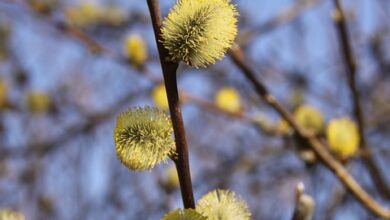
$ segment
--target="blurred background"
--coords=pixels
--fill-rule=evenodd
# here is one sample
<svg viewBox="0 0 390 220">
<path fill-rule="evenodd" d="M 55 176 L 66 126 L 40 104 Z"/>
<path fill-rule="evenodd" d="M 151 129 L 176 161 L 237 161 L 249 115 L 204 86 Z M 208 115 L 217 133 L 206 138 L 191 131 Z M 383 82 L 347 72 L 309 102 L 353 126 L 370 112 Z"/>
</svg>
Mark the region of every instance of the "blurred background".
<svg viewBox="0 0 390 220">
<path fill-rule="evenodd" d="M 116 157 L 113 136 L 116 116 L 129 107 L 150 105 L 165 108 L 160 65 L 146 1 L 132 0 L 0 0 L 0 208 L 8 208 L 23 213 L 27 219 L 159 219 L 167 212 L 183 206 L 172 162 L 162 164 L 149 172 L 129 172 Z M 377 219 L 351 196 L 328 169 L 300 150 L 300 143 L 282 122 L 277 114 L 260 99 L 235 65 L 227 57 L 206 69 L 197 69 L 181 64 L 178 75 L 185 124 L 190 150 L 190 161 L 195 199 L 216 188 L 232 189 L 247 202 L 255 219 L 290 219 L 295 206 L 295 190 L 297 183 L 303 182 L 316 203 L 315 219 Z M 353 117 L 351 98 L 336 29 L 332 17 L 334 5 L 331 0 L 235 0 L 239 13 L 239 34 L 236 41 L 243 47 L 248 62 L 268 88 L 289 110 L 293 111 L 303 105 L 311 106 L 321 111 L 326 124 L 335 117 Z M 390 184 L 390 140 L 390 0 L 342 0 L 358 70 L 357 77 L 366 125 L 365 134 L 381 174 Z M 389 198 L 380 193 L 372 181 L 365 165 L 358 153 L 344 163 L 364 188 L 385 206 L 390 206 Z M 173 0 L 160 1 L 162 14 L 166 15 L 174 4 Z M 324 137 L 323 131 L 318 135 Z"/>
</svg>

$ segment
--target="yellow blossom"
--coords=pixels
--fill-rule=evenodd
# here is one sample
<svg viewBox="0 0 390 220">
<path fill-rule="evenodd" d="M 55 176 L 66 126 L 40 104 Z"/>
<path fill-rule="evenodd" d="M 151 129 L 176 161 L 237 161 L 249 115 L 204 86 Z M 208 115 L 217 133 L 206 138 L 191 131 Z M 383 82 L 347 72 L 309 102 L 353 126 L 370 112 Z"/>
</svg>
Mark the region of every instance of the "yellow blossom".
<svg viewBox="0 0 390 220">
<path fill-rule="evenodd" d="M 359 143 L 360 137 L 358 131 L 357 125 L 351 120 L 348 118 L 344 117 L 342 118 L 337 118 L 330 121 L 327 128 L 326 134 L 330 149 L 335 153 L 343 157 L 348 157 L 353 155 L 357 151 Z"/>
<path fill-rule="evenodd" d="M 127 36 L 124 43 L 124 51 L 125 55 L 133 65 L 139 67 L 143 65 L 147 59 L 148 55 L 147 51 L 147 47 L 145 42 L 140 36 L 133 34 L 128 36 Z"/>
<path fill-rule="evenodd" d="M 164 110 L 168 110 L 169 108 L 166 91 L 165 89 L 165 85 L 163 84 L 159 84 L 153 89 L 152 93 L 152 97 L 154 102 L 156 106 L 156 107 L 160 108 Z"/>
<path fill-rule="evenodd" d="M 288 123 L 288 122 L 281 118 L 278 123 L 276 127 L 278 132 L 281 134 L 286 134 L 290 131 L 290 127 Z"/>
<path fill-rule="evenodd" d="M 301 125 L 304 129 L 313 131 L 313 132 L 318 134 L 319 132 L 320 134 L 323 129 L 324 125 L 324 120 L 321 112 L 314 107 L 312 106 L 307 105 L 303 105 L 303 106 L 298 107 L 296 111 L 294 112 L 294 116 L 297 121 L 299 125 Z"/>
<path fill-rule="evenodd" d="M 206 220 L 206 218 L 196 211 L 192 209 L 188 209 L 180 210 L 182 209 L 178 209 L 176 210 L 171 212 L 164 216 L 161 220 Z"/>
<path fill-rule="evenodd" d="M 237 112 L 241 110 L 241 104 L 240 97 L 237 91 L 233 88 L 228 87 L 224 87 L 218 91 L 215 97 L 215 102 L 218 107 L 227 111 L 232 112 Z"/>
<path fill-rule="evenodd" d="M 98 22 L 101 15 L 101 8 L 99 5 L 89 2 L 85 2 L 81 4 L 73 7 L 70 7 L 65 10 L 65 14 L 66 18 L 69 23 L 77 26 L 84 27 Z"/>
<path fill-rule="evenodd" d="M 8 89 L 6 84 L 4 80 L 2 79 L 0 79 L 0 109 L 4 109 L 2 108 L 6 107 L 8 100 L 7 102 L 8 98 Z"/>
<path fill-rule="evenodd" d="M 206 194 L 198 201 L 197 206 L 197 211 L 206 216 L 208 220 L 249 220 L 251 216 L 249 209 L 246 203 L 235 195 L 235 193 L 227 190 L 223 190 L 217 189 Z"/>
<path fill-rule="evenodd" d="M 49 95 L 47 93 L 41 92 L 32 91 L 32 92 L 27 93 L 27 106 L 30 112 L 38 114 L 47 112 L 50 109 L 51 105 L 51 99 Z"/>
<path fill-rule="evenodd" d="M 118 116 L 116 126 L 114 132 L 114 139 L 116 147 L 117 156 L 122 163 L 131 170 L 145 170 L 153 168 L 157 164 L 165 160 L 175 152 L 175 146 L 173 138 L 173 129 L 170 120 L 163 111 L 156 108 L 145 107 L 143 108 L 131 108 L 122 113 Z"/>
<path fill-rule="evenodd" d="M 25 220 L 25 218 L 23 214 L 15 211 L 11 209 L 6 208 L 4 209 L 0 209 L 0 220 Z"/>
<path fill-rule="evenodd" d="M 165 177 L 164 184 L 165 185 L 170 188 L 178 188 L 179 186 L 180 185 L 178 176 L 177 171 L 175 166 L 171 166 L 167 168 L 164 173 Z"/>
<path fill-rule="evenodd" d="M 189 65 L 196 67 L 205 67 L 216 62 L 216 60 L 220 60 L 231 46 L 237 34 L 237 12 L 235 6 L 230 4 L 230 0 L 178 0 L 175 6 L 172 8 L 167 17 L 163 22 L 162 34 L 163 44 L 169 53 L 171 60 L 176 62 L 183 61 Z"/>
<path fill-rule="evenodd" d="M 109 25 L 118 26 L 124 23 L 126 19 L 126 15 L 124 11 L 120 8 L 116 6 L 110 5 L 112 6 L 109 6 L 102 8 L 100 14 L 100 18 L 101 22 L 102 22 Z"/>
</svg>

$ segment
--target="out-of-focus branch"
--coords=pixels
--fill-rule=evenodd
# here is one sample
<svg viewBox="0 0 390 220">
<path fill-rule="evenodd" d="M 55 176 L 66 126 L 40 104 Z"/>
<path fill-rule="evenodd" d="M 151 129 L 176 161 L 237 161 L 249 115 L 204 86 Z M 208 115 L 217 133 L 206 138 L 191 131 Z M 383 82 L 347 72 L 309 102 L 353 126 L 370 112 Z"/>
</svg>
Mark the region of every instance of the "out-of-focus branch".
<svg viewBox="0 0 390 220">
<path fill-rule="evenodd" d="M 339 208 L 340 208 L 342 204 L 345 200 L 347 195 L 347 191 L 343 188 L 338 188 L 340 187 L 337 186 L 333 187 L 329 197 L 328 202 L 323 212 L 322 218 L 323 220 L 334 219 L 334 216 Z"/>
<path fill-rule="evenodd" d="M 357 121 L 360 138 L 360 146 L 363 150 L 363 159 L 367 166 L 373 179 L 379 190 L 386 198 L 390 198 L 390 190 L 387 185 L 385 180 L 381 174 L 380 170 L 376 164 L 371 150 L 366 140 L 364 131 L 364 127 L 365 127 L 363 114 L 360 101 L 360 97 L 359 92 L 357 86 L 356 78 L 357 72 L 356 61 L 352 51 L 351 42 L 348 32 L 344 13 L 339 0 L 334 0 L 335 8 L 334 15 L 334 19 L 336 26 L 342 54 L 346 65 L 346 69 L 348 80 L 348 85 L 352 95 L 353 107 L 354 116 Z"/>
<path fill-rule="evenodd" d="M 304 139 L 316 154 L 316 155 L 324 164 L 327 167 L 335 174 L 348 190 L 371 212 L 376 215 L 386 219 L 390 219 L 390 210 L 387 209 L 374 200 L 359 184 L 340 162 L 333 157 L 322 142 L 312 134 L 307 132 L 296 122 L 292 114 L 285 109 L 268 91 L 264 84 L 256 78 L 255 73 L 245 62 L 243 53 L 237 44 L 230 49 L 229 53 L 233 61 L 253 86 L 260 97 L 282 116 L 282 117 L 294 130 L 297 134 Z"/>
</svg>

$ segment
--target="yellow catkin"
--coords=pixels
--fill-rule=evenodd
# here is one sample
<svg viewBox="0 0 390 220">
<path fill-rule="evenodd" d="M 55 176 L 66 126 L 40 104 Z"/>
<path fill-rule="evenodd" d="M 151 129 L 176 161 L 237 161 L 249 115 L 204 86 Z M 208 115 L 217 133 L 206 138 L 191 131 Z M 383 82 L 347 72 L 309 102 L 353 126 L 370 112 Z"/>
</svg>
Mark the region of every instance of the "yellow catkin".
<svg viewBox="0 0 390 220">
<path fill-rule="evenodd" d="M 312 106 L 308 105 L 303 105 L 299 107 L 298 107 L 294 113 L 294 116 L 299 125 L 301 125 L 304 129 L 309 130 L 317 134 L 322 132 L 324 125 L 324 121 L 322 113 L 319 110 Z"/>
<path fill-rule="evenodd" d="M 251 214 L 247 205 L 245 201 L 241 200 L 240 198 L 235 195 L 235 193 L 227 190 L 222 190 L 218 189 L 208 193 L 201 198 L 198 202 L 196 207 L 199 212 L 205 216 L 206 216 L 208 220 L 221 220 L 219 219 L 228 220 L 248 220 L 251 218 Z"/>
<path fill-rule="evenodd" d="M 28 2 L 31 6 L 32 7 L 36 10 L 42 13 L 46 13 L 51 11 L 56 5 L 58 3 L 57 0 L 28 0 Z"/>
<path fill-rule="evenodd" d="M 131 170 L 138 171 L 147 170 L 152 168 L 159 163 L 165 161 L 170 156 L 174 154 L 175 148 L 173 137 L 173 129 L 170 120 L 163 111 L 156 108 L 145 107 L 143 108 L 131 108 L 122 113 L 118 116 L 116 126 L 114 132 L 114 139 L 118 158 L 125 166 Z"/>
<path fill-rule="evenodd" d="M 152 96 L 155 106 L 164 110 L 168 110 L 169 108 L 167 96 L 164 84 L 159 84 L 154 88 L 152 92 Z"/>
<path fill-rule="evenodd" d="M 0 109 L 2 109 L 6 107 L 7 106 L 8 98 L 8 89 L 6 84 L 4 80 L 0 78 Z"/>
<path fill-rule="evenodd" d="M 214 63 L 223 57 L 228 48 L 230 48 L 237 34 L 237 12 L 235 6 L 230 4 L 230 0 L 178 0 L 163 22 L 162 32 L 163 44 L 168 51 L 172 61 L 183 61 L 189 65 L 196 67 L 205 67 Z"/>
<path fill-rule="evenodd" d="M 281 120 L 280 118 L 276 126 L 277 130 L 280 134 L 288 134 L 290 131 L 290 126 L 289 126 L 288 122 L 281 118 Z"/>
<path fill-rule="evenodd" d="M 142 66 L 146 61 L 148 57 L 147 48 L 145 41 L 138 35 L 134 34 L 130 35 L 129 35 L 125 38 L 124 45 L 124 51 L 125 55 L 129 60 L 132 64 L 138 67 Z"/>
<path fill-rule="evenodd" d="M 120 8 L 117 6 L 112 5 L 104 7 L 103 7 L 100 13 L 100 20 L 101 22 L 109 25 L 118 26 L 124 23 L 125 22 L 127 17 L 126 16 L 125 11 Z"/>
<path fill-rule="evenodd" d="M 240 97 L 237 91 L 233 88 L 227 87 L 222 87 L 217 93 L 215 97 L 215 104 L 220 108 L 227 111 L 232 112 L 239 112 L 241 109 L 241 104 Z"/>
<path fill-rule="evenodd" d="M 360 137 L 358 131 L 357 125 L 351 120 L 348 118 L 344 117 L 342 118 L 337 118 L 330 121 L 326 130 L 326 134 L 330 149 L 335 153 L 343 157 L 349 157 L 353 155 L 357 151 L 359 144 Z"/>
<path fill-rule="evenodd" d="M 70 7 L 65 10 L 65 16 L 68 22 L 69 23 L 76 26 L 83 27 L 94 24 L 98 22 L 100 17 L 101 17 L 102 8 L 98 5 L 93 3 L 87 2 L 85 2 L 81 4 L 76 6 Z"/>
<path fill-rule="evenodd" d="M 21 213 L 18 212 L 11 209 L 3 208 L 4 209 L 0 209 L 0 220 L 25 220 L 25 216 Z"/>
<path fill-rule="evenodd" d="M 178 209 L 176 210 L 171 212 L 165 215 L 161 220 L 206 220 L 206 218 L 196 211 L 192 209 L 188 209 L 180 210 L 182 209 Z"/>
<path fill-rule="evenodd" d="M 32 92 L 27 93 L 27 105 L 28 109 L 31 113 L 38 114 L 45 113 L 50 109 L 51 105 L 51 99 L 49 95 L 47 93 L 43 92 L 32 91 Z"/>
<path fill-rule="evenodd" d="M 164 173 L 165 175 L 165 185 L 170 188 L 178 188 L 180 184 L 179 185 L 179 180 L 176 168 L 175 166 L 171 166 L 167 168 Z"/>
</svg>

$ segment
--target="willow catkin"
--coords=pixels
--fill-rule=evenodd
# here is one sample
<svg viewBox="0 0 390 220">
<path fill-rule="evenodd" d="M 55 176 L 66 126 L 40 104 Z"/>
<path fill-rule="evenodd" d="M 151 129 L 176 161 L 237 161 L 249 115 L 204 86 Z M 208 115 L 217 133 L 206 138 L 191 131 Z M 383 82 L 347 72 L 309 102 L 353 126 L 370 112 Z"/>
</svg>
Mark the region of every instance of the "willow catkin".
<svg viewBox="0 0 390 220">
<path fill-rule="evenodd" d="M 216 62 L 223 57 L 228 48 L 230 48 L 237 34 L 237 12 L 235 6 L 230 4 L 230 0 L 179 0 L 169 13 L 167 17 L 163 22 L 162 33 L 163 42 L 164 47 L 168 50 L 171 60 L 176 62 L 183 61 L 189 65 L 196 67 L 205 67 Z"/>
<path fill-rule="evenodd" d="M 173 138 L 173 131 L 170 120 L 163 111 L 156 108 L 145 107 L 143 108 L 131 108 L 122 113 L 118 116 L 116 126 L 114 132 L 114 139 L 118 158 L 125 166 L 131 170 L 147 170 L 152 168 L 157 164 L 165 160 L 175 152 L 175 146 Z"/>
</svg>

